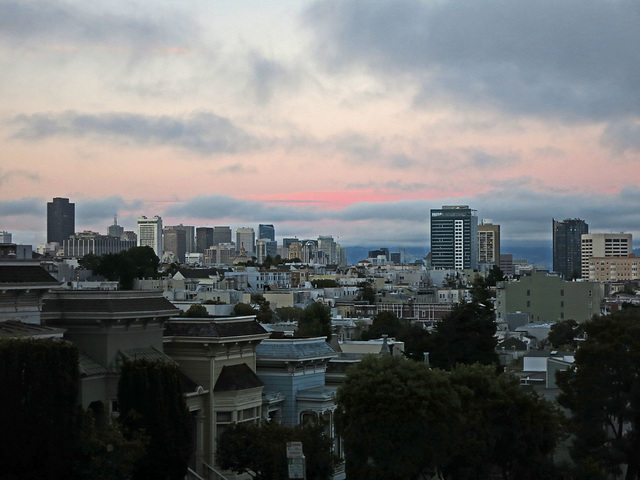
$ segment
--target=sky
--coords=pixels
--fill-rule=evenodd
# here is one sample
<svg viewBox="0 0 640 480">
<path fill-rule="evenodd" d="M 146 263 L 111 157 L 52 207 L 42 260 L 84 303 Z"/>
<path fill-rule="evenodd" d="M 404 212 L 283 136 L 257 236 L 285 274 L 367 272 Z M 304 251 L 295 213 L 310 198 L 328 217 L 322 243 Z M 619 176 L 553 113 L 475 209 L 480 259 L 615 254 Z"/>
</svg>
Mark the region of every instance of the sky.
<svg viewBox="0 0 640 480">
<path fill-rule="evenodd" d="M 276 2 L 205 0 L 106 1 L 0 0 L 0 229 L 12 232 L 14 242 L 38 244 L 46 240 L 46 201 L 65 196 L 76 204 L 76 229 L 105 232 L 115 213 L 124 228 L 135 229 L 137 217 L 161 215 L 164 224 L 252 226 L 274 223 L 277 237 L 332 235 L 343 245 L 422 247 L 429 251 L 429 210 L 444 205 L 470 205 L 482 217 L 501 225 L 503 245 L 550 245 L 552 218 L 584 218 L 592 232 L 630 232 L 640 239 L 640 1 L 631 0 L 280 0 Z"/>
</svg>

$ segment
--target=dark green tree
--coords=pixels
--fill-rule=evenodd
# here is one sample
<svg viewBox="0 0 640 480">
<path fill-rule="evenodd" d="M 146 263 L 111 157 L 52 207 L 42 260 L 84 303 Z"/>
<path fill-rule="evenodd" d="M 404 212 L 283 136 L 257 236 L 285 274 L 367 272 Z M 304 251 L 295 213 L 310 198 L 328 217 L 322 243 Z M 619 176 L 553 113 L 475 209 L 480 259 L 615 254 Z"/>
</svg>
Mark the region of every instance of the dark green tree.
<svg viewBox="0 0 640 480">
<path fill-rule="evenodd" d="M 238 316 L 246 316 L 257 315 L 258 311 L 254 307 L 249 304 L 238 302 L 234 307 L 233 311 L 233 315 Z"/>
<path fill-rule="evenodd" d="M 607 316 L 597 317 L 583 324 L 586 338 L 579 346 L 576 352 L 574 365 L 566 371 L 557 373 L 557 380 L 562 392 L 558 399 L 561 405 L 571 410 L 571 419 L 575 438 L 571 454 L 578 465 L 594 464 L 603 472 L 610 475 L 620 475 L 622 465 L 626 465 L 626 480 L 640 479 L 640 366 L 640 309 L 624 309 Z"/>
<path fill-rule="evenodd" d="M 442 468 L 446 478 L 482 479 L 490 478 L 492 471 L 499 471 L 503 479 L 531 479 L 546 478 L 544 472 L 554 472 L 551 456 L 563 432 L 563 416 L 555 406 L 535 393 L 521 388 L 518 378 L 505 374 L 497 375 L 493 366 L 469 365 L 458 365 L 451 371 L 450 380 L 459 397 L 463 414 L 459 428 L 455 433 L 455 445 Z"/>
<path fill-rule="evenodd" d="M 207 310 L 205 306 L 199 303 L 195 303 L 189 307 L 189 309 L 184 312 L 184 316 L 194 318 L 203 318 L 209 316 Z"/>
<path fill-rule="evenodd" d="M 376 303 L 376 293 L 373 287 L 371 282 L 362 282 L 358 284 L 359 289 L 357 297 L 357 300 L 361 301 L 365 301 L 369 304 L 372 305 Z"/>
<path fill-rule="evenodd" d="M 437 370 L 431 370 L 425 363 L 413 362 L 397 356 L 366 356 L 362 361 L 349 369 L 344 383 L 340 388 L 337 395 L 336 426 L 344 441 L 347 478 L 379 480 L 402 480 L 424 478 L 431 478 L 453 446 L 451 432 L 455 431 L 460 420 L 460 406 L 456 393 L 450 386 L 447 373 Z"/>
<path fill-rule="evenodd" d="M 328 480 L 332 475 L 335 459 L 332 453 L 332 440 L 324 434 L 322 426 L 313 424 L 291 427 L 273 421 L 256 424 L 248 422 L 231 425 L 223 432 L 219 440 L 216 454 L 217 462 L 223 469 L 234 471 L 238 474 L 247 474 L 257 480 L 285 480 L 289 479 L 286 455 L 286 443 L 290 441 L 302 441 L 306 464 L 306 478 L 310 480 Z"/>
<path fill-rule="evenodd" d="M 390 311 L 381 311 L 374 316 L 372 324 L 368 329 L 362 333 L 362 340 L 367 340 L 379 338 L 384 334 L 388 335 L 390 337 L 397 338 L 404 326 L 404 323 L 398 318 L 396 314 Z"/>
<path fill-rule="evenodd" d="M 251 294 L 251 300 L 252 304 L 257 306 L 257 311 L 256 316 L 257 320 L 261 323 L 271 323 L 273 320 L 273 312 L 270 307 L 270 302 L 266 300 L 264 296 L 260 294 Z"/>
<path fill-rule="evenodd" d="M 312 337 L 326 336 L 328 341 L 331 337 L 332 332 L 331 319 L 331 311 L 329 307 L 319 302 L 311 302 L 304 310 L 301 318 L 298 323 L 297 335 Z"/>
<path fill-rule="evenodd" d="M 496 287 L 497 283 L 505 280 L 504 272 L 497 266 L 495 264 L 488 273 L 485 280 L 486 287 Z"/>
<path fill-rule="evenodd" d="M 294 307 L 281 307 L 277 308 L 275 312 L 278 318 L 283 321 L 293 321 L 298 322 L 302 317 L 304 311 L 302 308 L 293 306 Z"/>
<path fill-rule="evenodd" d="M 316 279 L 311 281 L 313 288 L 334 288 L 339 286 L 338 282 L 336 280 L 332 279 Z"/>
<path fill-rule="evenodd" d="M 86 255 L 79 263 L 84 268 L 91 269 L 95 275 L 101 275 L 111 281 L 119 281 L 120 288 L 126 290 L 133 289 L 134 279 L 146 277 L 157 277 L 158 273 L 159 260 L 152 248 L 147 246 L 142 247 L 134 247 L 128 250 L 115 254 L 107 254 L 100 256 L 96 256 L 92 254 Z"/>
<path fill-rule="evenodd" d="M 471 364 L 476 363 L 498 366 L 498 357 L 495 351 L 496 343 L 495 335 L 496 327 L 491 307 L 477 303 L 463 303 L 455 306 L 451 313 L 436 325 L 435 330 L 428 340 L 431 364 L 442 369 L 449 370 L 458 364 Z"/>
<path fill-rule="evenodd" d="M 404 342 L 405 349 L 404 352 L 405 356 L 413 360 L 423 362 L 424 360 L 424 353 L 429 351 L 430 345 L 429 341 L 430 337 L 430 332 L 418 324 L 409 324 L 404 326 L 398 335 L 398 340 Z"/>
<path fill-rule="evenodd" d="M 558 348 L 563 347 L 576 348 L 578 341 L 575 339 L 583 334 L 583 327 L 576 321 L 570 318 L 569 320 L 557 322 L 551 326 L 548 336 L 549 341 L 553 347 Z"/>
<path fill-rule="evenodd" d="M 70 343 L 48 339 L 1 339 L 0 344 L 0 433 L 0 477 L 7 480 L 28 479 L 52 479 L 69 478 L 77 453 L 80 424 L 76 405 L 78 392 L 78 352 L 76 347 Z"/>
<path fill-rule="evenodd" d="M 118 397 L 120 409 L 120 418 L 123 425 L 132 435 L 142 431 L 149 441 L 146 454 L 135 463 L 133 478 L 137 480 L 148 479 L 175 480 L 184 479 L 187 471 L 188 461 L 192 451 L 192 438 L 191 420 L 181 388 L 179 372 L 176 365 L 158 361 L 153 363 L 143 358 L 123 363 L 118 389 Z"/>
</svg>

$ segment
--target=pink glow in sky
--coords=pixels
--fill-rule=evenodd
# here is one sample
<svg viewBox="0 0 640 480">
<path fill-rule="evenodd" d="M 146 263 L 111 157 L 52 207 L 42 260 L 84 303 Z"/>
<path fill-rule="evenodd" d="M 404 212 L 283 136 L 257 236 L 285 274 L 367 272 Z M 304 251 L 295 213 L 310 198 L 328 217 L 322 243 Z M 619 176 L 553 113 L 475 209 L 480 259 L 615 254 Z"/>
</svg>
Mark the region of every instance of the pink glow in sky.
<svg viewBox="0 0 640 480">
<path fill-rule="evenodd" d="M 160 1 L 148 6 L 119 1 L 0 1 L 0 229 L 10 231 L 18 242 L 35 243 L 44 241 L 46 201 L 58 195 L 76 202 L 77 228 L 104 232 L 116 213 L 125 227 L 133 229 L 138 215 L 162 215 L 165 224 L 255 226 L 259 223 L 275 223 L 278 237 L 334 235 L 345 245 L 428 246 L 428 210 L 446 204 L 467 204 L 500 225 L 506 242 L 549 242 L 551 218 L 582 217 L 594 231 L 625 231 L 640 235 L 640 59 L 640 17 L 635 0 L 528 1 L 329 0 L 262 2 Z"/>
</svg>

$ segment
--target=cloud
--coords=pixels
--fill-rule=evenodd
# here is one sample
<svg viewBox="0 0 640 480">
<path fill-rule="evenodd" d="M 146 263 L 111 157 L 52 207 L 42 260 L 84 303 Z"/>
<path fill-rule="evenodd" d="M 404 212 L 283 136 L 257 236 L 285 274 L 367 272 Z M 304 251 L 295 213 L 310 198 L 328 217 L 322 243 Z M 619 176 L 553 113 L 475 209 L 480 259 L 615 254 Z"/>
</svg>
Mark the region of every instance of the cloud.
<svg viewBox="0 0 640 480">
<path fill-rule="evenodd" d="M 281 63 L 267 58 L 256 52 L 252 52 L 249 56 L 249 66 L 250 70 L 249 81 L 249 87 L 253 94 L 257 103 L 262 105 L 269 103 L 275 93 L 281 89 L 290 89 L 295 87 L 296 82 L 292 75 Z"/>
<path fill-rule="evenodd" d="M 332 71 L 350 71 L 363 69 L 396 84 L 402 82 L 417 89 L 416 102 L 422 106 L 433 100 L 446 98 L 485 108 L 489 107 L 514 114 L 569 119 L 600 120 L 640 114 L 640 52 L 630 46 L 640 44 L 640 8 L 636 0 L 448 0 L 428 2 L 417 0 L 340 0 L 336 1 L 320 0 L 312 4 L 303 16 L 305 24 L 314 34 L 313 48 L 317 59 Z"/>
<path fill-rule="evenodd" d="M 10 123 L 16 126 L 18 130 L 10 138 L 33 141 L 55 137 L 96 138 L 106 141 L 114 141 L 142 146 L 166 145 L 180 148 L 203 155 L 238 152 L 258 148 L 260 141 L 233 124 L 230 119 L 207 112 L 200 112 L 182 117 L 144 115 L 132 113 L 117 113 L 86 114 L 73 111 L 67 111 L 62 113 L 41 113 L 15 116 Z"/>
<path fill-rule="evenodd" d="M 640 120 L 631 120 L 627 119 L 611 123 L 605 128 L 600 141 L 607 146 L 618 152 L 633 151 L 640 151 Z"/>
<path fill-rule="evenodd" d="M 8 183 L 18 178 L 23 178 L 31 181 L 36 182 L 40 180 L 39 174 L 25 170 L 19 169 L 15 169 L 4 172 L 0 171 L 0 185 Z"/>
<path fill-rule="evenodd" d="M 77 224 L 94 224 L 111 219 L 116 215 L 122 212 L 139 211 L 143 208 L 143 202 L 139 200 L 127 201 L 120 196 L 115 195 L 104 198 L 97 198 L 83 199 L 75 201 L 76 207 L 76 220 Z"/>
<path fill-rule="evenodd" d="M 26 198 L 19 200 L 0 200 L 0 216 L 4 217 L 17 216 L 44 216 L 46 209 L 46 202 L 40 198 Z"/>
<path fill-rule="evenodd" d="M 167 48 L 177 45 L 185 45 L 197 37 L 197 28 L 195 24 L 175 11 L 168 12 L 158 8 L 154 8 L 154 15 L 138 16 L 130 13 L 102 11 L 97 3 L 71 5 L 66 2 L 51 0 L 45 2 L 0 0 L 0 40 L 14 45 L 50 45 L 59 48 L 65 44 L 75 47 L 89 45 L 104 47 L 117 47 L 136 50 L 155 48 Z"/>
</svg>

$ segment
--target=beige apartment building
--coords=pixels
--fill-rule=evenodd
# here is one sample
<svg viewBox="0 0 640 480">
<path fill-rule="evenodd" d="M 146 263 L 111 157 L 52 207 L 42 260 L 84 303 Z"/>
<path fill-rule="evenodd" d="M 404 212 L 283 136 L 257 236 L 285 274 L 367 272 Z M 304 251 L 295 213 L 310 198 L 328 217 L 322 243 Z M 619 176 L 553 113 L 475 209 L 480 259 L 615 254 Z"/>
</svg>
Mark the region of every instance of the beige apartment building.
<svg viewBox="0 0 640 480">
<path fill-rule="evenodd" d="M 600 258 L 603 257 L 627 257 L 632 254 L 632 234 L 628 233 L 593 233 L 589 234 L 582 234 L 581 239 L 581 277 L 586 280 L 590 280 L 590 259 L 594 257 Z"/>
<path fill-rule="evenodd" d="M 617 282 L 640 279 L 639 272 L 640 258 L 636 257 L 631 254 L 631 256 L 625 257 L 591 257 L 588 262 L 588 276 L 586 277 L 589 281 L 604 282 Z"/>
</svg>

